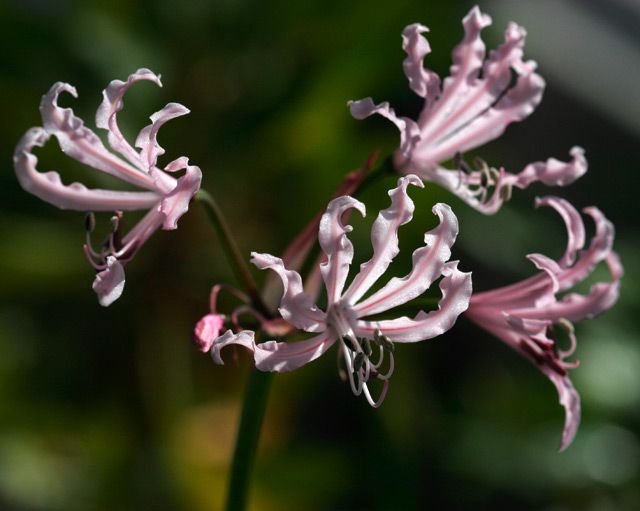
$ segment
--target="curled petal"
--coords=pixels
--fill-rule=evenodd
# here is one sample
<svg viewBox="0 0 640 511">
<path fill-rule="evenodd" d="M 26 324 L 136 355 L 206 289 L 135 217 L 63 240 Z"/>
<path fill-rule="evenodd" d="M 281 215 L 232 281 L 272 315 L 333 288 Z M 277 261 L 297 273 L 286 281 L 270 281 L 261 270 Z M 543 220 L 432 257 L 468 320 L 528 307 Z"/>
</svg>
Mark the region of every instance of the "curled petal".
<svg viewBox="0 0 640 511">
<path fill-rule="evenodd" d="M 44 129 L 51 135 L 56 137 L 63 151 L 68 155 L 80 162 L 114 176 L 126 182 L 151 190 L 155 190 L 153 179 L 144 172 L 114 155 L 106 149 L 97 135 L 91 130 L 85 126 L 83 120 L 74 115 L 72 108 L 60 108 L 57 103 L 60 93 L 66 92 L 77 98 L 77 93 L 74 87 L 66 83 L 58 82 L 52 86 L 48 93 L 43 96 L 40 106 Z"/>
<path fill-rule="evenodd" d="M 386 270 L 391 262 L 399 252 L 397 231 L 399 227 L 411 221 L 414 209 L 414 204 L 407 194 L 407 189 L 410 184 L 420 187 L 424 186 L 421 180 L 416 175 L 410 175 L 399 178 L 397 187 L 389 192 L 392 201 L 390 207 L 380 212 L 372 227 L 371 238 L 373 249 L 373 255 L 371 259 L 361 265 L 360 271 L 356 276 L 343 297 L 353 303 L 357 302 L 370 288 Z"/>
<path fill-rule="evenodd" d="M 378 329 L 393 342 L 415 342 L 435 337 L 449 330 L 454 324 L 460 314 L 467 310 L 472 291 L 471 273 L 460 272 L 457 268 L 458 261 L 452 261 L 445 264 L 442 273 L 444 277 L 439 284 L 442 294 L 437 310 L 426 313 L 422 311 L 413 319 L 403 317 L 393 320 L 369 321 L 358 321 L 358 332 L 362 335 L 369 338 L 373 337 L 374 332 Z"/>
<path fill-rule="evenodd" d="M 588 166 L 587 160 L 584 156 L 584 149 L 576 146 L 569 151 L 573 159 L 567 163 L 554 158 L 550 158 L 544 162 L 537 162 L 527 165 L 522 171 L 515 175 L 509 175 L 509 181 L 512 185 L 522 189 L 527 187 L 534 182 L 539 181 L 548 186 L 565 186 L 570 184 L 586 173 Z"/>
<path fill-rule="evenodd" d="M 365 216 L 366 212 L 364 204 L 348 196 L 342 196 L 331 201 L 322 217 L 320 222 L 318 239 L 322 250 L 327 255 L 327 261 L 321 265 L 321 271 L 327 291 L 329 307 L 339 300 L 346 280 L 353 257 L 353 247 L 346 234 L 351 231 L 353 227 L 342 224 L 342 214 L 351 209 L 355 209 Z"/>
<path fill-rule="evenodd" d="M 410 88 L 418 95 L 426 99 L 427 103 L 432 103 L 436 98 L 439 93 L 440 85 L 440 79 L 437 74 L 423 67 L 423 59 L 432 51 L 428 42 L 421 34 L 430 30 L 421 24 L 413 24 L 408 26 L 403 30 L 402 37 L 402 48 L 408 54 L 403 63 L 403 68 L 409 82 Z"/>
<path fill-rule="evenodd" d="M 149 169 L 155 166 L 158 157 L 165 153 L 165 149 L 161 147 L 157 141 L 157 134 L 161 126 L 170 120 L 188 114 L 190 110 L 178 103 L 169 103 L 161 110 L 155 113 L 150 116 L 151 124 L 143 128 L 140 132 L 135 142 L 136 147 L 141 148 L 140 159 Z"/>
<path fill-rule="evenodd" d="M 108 131 L 108 140 L 111 147 L 122 155 L 135 166 L 145 169 L 145 166 L 140 156 L 127 141 L 122 134 L 117 123 L 117 114 L 124 107 L 123 97 L 127 90 L 135 83 L 142 80 L 147 80 L 153 82 L 160 87 L 162 86 L 159 76 L 147 69 L 141 68 L 129 76 L 126 81 L 117 80 L 113 80 L 103 92 L 103 100 L 96 113 L 96 123 L 97 127 L 102 128 Z"/>
<path fill-rule="evenodd" d="M 412 254 L 413 266 L 411 273 L 402 278 L 392 278 L 387 285 L 354 307 L 359 318 L 388 310 L 407 302 L 423 293 L 444 271 L 446 261 L 450 258 L 451 248 L 458 234 L 458 219 L 447 204 L 439 203 L 433 207 L 433 212 L 440 218 L 440 225 L 425 234 L 425 246 L 418 249 Z"/>
<path fill-rule="evenodd" d="M 194 330 L 194 339 L 200 351 L 207 352 L 211 349 L 216 339 L 220 336 L 220 332 L 224 324 L 224 316 L 217 314 L 211 313 L 206 315 L 198 321 Z"/>
<path fill-rule="evenodd" d="M 312 299 L 304 292 L 301 277 L 297 272 L 286 269 L 281 259 L 270 255 L 253 252 L 251 262 L 260 269 L 271 269 L 279 275 L 283 284 L 284 290 L 279 309 L 282 316 L 286 321 L 298 328 L 310 332 L 320 332 L 326 329 L 325 323 L 327 314 L 317 308 Z"/>
<path fill-rule="evenodd" d="M 565 410 L 565 421 L 559 450 L 564 451 L 572 442 L 577 432 L 581 418 L 581 407 L 580 396 L 567 375 L 561 375 L 554 371 L 547 368 L 541 368 L 541 372 L 545 373 L 557 389 L 560 404 Z"/>
<path fill-rule="evenodd" d="M 595 234 L 588 249 L 582 252 L 575 264 L 558 275 L 558 279 L 561 291 L 567 290 L 586 278 L 593 270 L 598 263 L 606 259 L 611 253 L 615 234 L 615 230 L 613 225 L 604 215 L 600 210 L 594 207 L 589 207 L 582 210 L 587 214 L 593 218 L 596 228 Z"/>
<path fill-rule="evenodd" d="M 351 114 L 355 119 L 362 120 L 374 114 L 378 114 L 388 119 L 396 125 L 400 132 L 401 142 L 399 152 L 405 159 L 410 158 L 416 144 L 420 138 L 420 130 L 415 121 L 405 117 L 397 117 L 394 110 L 390 107 L 388 101 L 375 105 L 370 97 L 360 100 L 348 102 Z"/>
<path fill-rule="evenodd" d="M 215 341 L 210 353 L 214 361 L 218 364 L 223 364 L 220 352 L 226 346 L 235 344 L 240 345 L 253 353 L 256 368 L 263 371 L 285 372 L 296 369 L 320 357 L 327 349 L 331 347 L 335 340 L 329 338 L 325 332 L 308 340 L 289 343 L 270 341 L 264 343 L 256 344 L 254 338 L 254 332 L 248 331 L 242 331 L 236 334 L 229 330 Z"/>
<path fill-rule="evenodd" d="M 476 5 L 469 12 L 463 20 L 465 35 L 462 41 L 452 52 L 452 65 L 450 69 L 450 76 L 444 80 L 442 93 L 438 101 L 429 108 L 425 108 L 421 114 L 419 123 L 425 139 L 429 138 L 435 130 L 439 129 L 447 118 L 457 111 L 461 103 L 474 91 L 485 55 L 485 46 L 480 36 L 481 30 L 492 23 L 489 15 L 483 14 Z"/>
<path fill-rule="evenodd" d="M 570 266 L 575 262 L 576 253 L 584 247 L 585 241 L 585 231 L 583 222 L 579 213 L 568 201 L 555 197 L 547 196 L 549 197 L 538 198 L 535 203 L 536 207 L 543 206 L 551 206 L 560 214 L 565 223 L 568 237 L 567 247 L 565 253 L 558 262 L 558 265 L 563 268 Z"/>
<path fill-rule="evenodd" d="M 160 211 L 164 216 L 163 229 L 168 230 L 176 229 L 178 220 L 188 209 L 189 203 L 192 198 L 200 188 L 202 174 L 199 167 L 188 165 L 185 174 L 178 179 L 175 188 L 161 201 Z"/>
<path fill-rule="evenodd" d="M 35 146 L 42 147 L 51 136 L 43 129 L 36 127 L 28 130 L 18 143 L 14 155 L 14 166 L 17 177 L 24 190 L 59 208 L 86 211 L 136 210 L 149 208 L 158 202 L 160 198 L 155 192 L 144 192 L 115 191 L 99 189 L 89 189 L 80 183 L 75 182 L 69 185 L 64 185 L 58 173 L 54 171 L 42 173 L 36 169 L 38 158 L 31 152 Z"/>
<path fill-rule="evenodd" d="M 93 290 L 97 293 L 100 305 L 107 307 L 120 297 L 123 291 L 125 283 L 125 273 L 122 265 L 114 256 L 109 256 L 106 261 L 107 267 L 96 275 L 95 279 L 92 286 Z"/>
</svg>

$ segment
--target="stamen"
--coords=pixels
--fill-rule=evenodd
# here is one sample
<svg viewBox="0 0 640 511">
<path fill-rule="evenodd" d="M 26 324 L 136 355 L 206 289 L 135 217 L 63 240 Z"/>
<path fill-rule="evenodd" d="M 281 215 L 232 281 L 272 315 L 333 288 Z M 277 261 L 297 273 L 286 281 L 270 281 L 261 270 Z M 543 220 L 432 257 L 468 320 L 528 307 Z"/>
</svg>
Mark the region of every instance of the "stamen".
<svg viewBox="0 0 640 511">
<path fill-rule="evenodd" d="M 92 212 L 88 212 L 85 217 L 85 231 L 88 233 L 92 233 L 95 229 L 96 223 L 95 214 Z"/>
<path fill-rule="evenodd" d="M 373 400 L 367 385 L 364 383 L 363 390 L 364 394 L 367 400 L 372 407 L 377 408 L 381 405 L 384 400 L 386 396 L 389 384 L 388 379 L 383 382 L 383 387 L 377 401 Z"/>
<path fill-rule="evenodd" d="M 86 242 L 83 246 L 83 250 L 89 262 L 94 269 L 98 271 L 102 271 L 107 267 L 106 263 L 97 263 L 94 259 L 101 257 L 93 251 Z"/>
</svg>

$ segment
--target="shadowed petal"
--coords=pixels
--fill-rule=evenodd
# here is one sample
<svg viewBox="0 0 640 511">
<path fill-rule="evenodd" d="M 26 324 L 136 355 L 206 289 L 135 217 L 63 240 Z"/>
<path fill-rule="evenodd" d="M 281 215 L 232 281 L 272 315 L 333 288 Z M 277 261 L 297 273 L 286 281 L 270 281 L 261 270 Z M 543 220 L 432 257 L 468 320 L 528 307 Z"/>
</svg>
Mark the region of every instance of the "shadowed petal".
<svg viewBox="0 0 640 511">
<path fill-rule="evenodd" d="M 352 303 L 357 302 L 370 288 L 386 270 L 391 262 L 399 252 L 397 231 L 399 227 L 411 221 L 414 209 L 414 204 L 407 194 L 407 189 L 410 184 L 420 187 L 424 186 L 421 180 L 415 175 L 410 175 L 399 178 L 397 187 L 389 192 L 392 201 L 390 207 L 380 212 L 372 227 L 371 238 L 373 249 L 373 255 L 371 259 L 361 265 L 360 271 L 342 297 Z"/>
<path fill-rule="evenodd" d="M 270 269 L 276 272 L 281 278 L 284 289 L 279 309 L 282 316 L 286 321 L 298 328 L 310 332 L 320 332 L 326 329 L 326 314 L 317 308 L 312 299 L 304 292 L 301 277 L 297 272 L 286 269 L 281 259 L 268 254 L 260 254 L 253 251 L 251 262 L 260 269 Z"/>
<path fill-rule="evenodd" d="M 178 220 L 188 209 L 189 203 L 192 198 L 199 189 L 201 184 L 202 174 L 199 167 L 187 165 L 185 174 L 178 179 L 175 187 L 161 202 L 160 210 L 165 216 L 163 224 L 163 229 L 168 230 L 176 229 Z M 166 176 L 166 174 L 160 173 L 162 175 Z"/>
<path fill-rule="evenodd" d="M 433 207 L 433 211 L 440 219 L 440 225 L 425 234 L 425 246 L 418 249 L 412 254 L 413 266 L 411 273 L 402 278 L 393 277 L 385 286 L 362 302 L 353 307 L 359 317 L 367 316 L 385 311 L 407 302 L 423 293 L 442 274 L 445 263 L 451 256 L 451 248 L 458 234 L 458 222 L 456 217 L 449 206 L 439 202 Z"/>
<path fill-rule="evenodd" d="M 346 234 L 351 231 L 353 227 L 342 224 L 342 214 L 351 209 L 355 209 L 365 216 L 366 212 L 364 204 L 348 196 L 342 196 L 331 201 L 320 222 L 318 239 L 323 252 L 327 255 L 327 261 L 320 265 L 322 276 L 327 290 L 328 308 L 340 299 L 353 257 L 353 246 Z"/>
<path fill-rule="evenodd" d="M 96 275 L 95 279 L 92 286 L 93 290 L 97 293 L 100 305 L 107 307 L 120 297 L 123 291 L 125 283 L 125 276 L 123 267 L 115 257 L 109 256 L 106 261 L 107 267 Z"/>
<path fill-rule="evenodd" d="M 416 342 L 438 336 L 451 328 L 460 314 L 467 310 L 472 291 L 471 273 L 460 272 L 457 268 L 458 261 L 453 261 L 445 264 L 442 273 L 444 277 L 439 284 L 442 294 L 437 310 L 426 313 L 422 311 L 413 319 L 403 317 L 393 320 L 369 321 L 358 321 L 358 333 L 370 339 L 377 328 L 393 342 Z"/>
<path fill-rule="evenodd" d="M 225 347 L 231 345 L 239 345 L 253 353 L 256 368 L 263 371 L 285 372 L 296 369 L 316 359 L 332 346 L 335 340 L 329 338 L 326 332 L 320 334 L 308 340 L 288 343 L 284 342 L 269 341 L 264 343 L 256 344 L 254 338 L 254 332 L 245 331 L 235 334 L 229 330 L 215 341 L 211 349 L 211 356 L 216 364 L 223 364 L 220 351 Z"/>
</svg>

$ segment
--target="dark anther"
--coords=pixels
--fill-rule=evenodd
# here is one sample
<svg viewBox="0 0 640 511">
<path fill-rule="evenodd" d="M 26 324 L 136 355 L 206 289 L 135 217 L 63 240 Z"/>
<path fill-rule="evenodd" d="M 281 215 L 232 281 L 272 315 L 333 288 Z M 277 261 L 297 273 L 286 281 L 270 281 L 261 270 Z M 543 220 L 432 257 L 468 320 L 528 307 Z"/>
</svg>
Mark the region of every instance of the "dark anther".
<svg viewBox="0 0 640 511">
<path fill-rule="evenodd" d="M 358 352 L 354 360 L 354 371 L 359 371 L 363 367 L 365 359 L 364 353 L 360 352 Z"/>
<path fill-rule="evenodd" d="M 85 217 L 85 229 L 88 233 L 92 233 L 94 230 L 96 225 L 95 214 L 92 212 L 88 212 Z"/>
<path fill-rule="evenodd" d="M 372 353 L 371 343 L 369 339 L 363 338 L 360 342 L 362 348 L 364 352 L 367 357 L 370 357 Z"/>
<path fill-rule="evenodd" d="M 351 351 L 356 352 L 358 351 L 358 347 L 350 337 L 345 336 L 342 339 L 345 344 Z"/>
</svg>

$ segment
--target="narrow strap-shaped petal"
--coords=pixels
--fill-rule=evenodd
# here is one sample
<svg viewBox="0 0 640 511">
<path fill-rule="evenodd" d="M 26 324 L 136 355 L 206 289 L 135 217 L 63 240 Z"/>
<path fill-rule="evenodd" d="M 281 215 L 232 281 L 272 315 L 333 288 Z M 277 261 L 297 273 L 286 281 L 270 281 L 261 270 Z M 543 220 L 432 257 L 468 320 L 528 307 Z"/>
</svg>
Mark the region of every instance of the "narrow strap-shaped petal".
<svg viewBox="0 0 640 511">
<path fill-rule="evenodd" d="M 323 332 L 326 328 L 326 314 L 317 307 L 309 296 L 304 292 L 301 277 L 297 272 L 286 269 L 281 259 L 268 254 L 263 254 L 252 252 L 251 257 L 251 262 L 260 269 L 271 269 L 279 275 L 283 284 L 284 290 L 280 304 L 279 310 L 283 318 L 297 328 L 310 332 Z"/>
<path fill-rule="evenodd" d="M 57 103 L 60 93 L 66 92 L 77 98 L 76 88 L 68 84 L 57 81 L 42 98 L 40 106 L 44 129 L 50 134 L 57 138 L 61 148 L 66 154 L 80 162 L 118 178 L 124 181 L 150 190 L 155 191 L 153 179 L 140 169 L 133 166 L 107 150 L 97 135 L 91 130 L 85 126 L 83 121 L 73 113 L 72 108 L 60 108 Z"/>
<path fill-rule="evenodd" d="M 562 268 L 566 268 L 575 262 L 577 252 L 583 248 L 585 243 L 585 231 L 584 224 L 579 213 L 573 205 L 566 200 L 557 197 L 549 196 L 541 198 L 537 198 L 535 202 L 535 207 L 545 206 L 549 206 L 556 210 L 560 215 L 565 223 L 568 237 L 567 246 L 564 254 L 557 264 Z"/>
<path fill-rule="evenodd" d="M 349 101 L 348 104 L 351 114 L 355 119 L 362 120 L 374 114 L 380 115 L 388 119 L 396 125 L 400 132 L 401 140 L 399 152 L 403 155 L 404 159 L 410 158 L 416 144 L 420 139 L 420 130 L 416 122 L 406 117 L 397 117 L 394 110 L 390 107 L 388 102 L 384 102 L 376 105 L 370 97 L 364 99 L 355 101 Z"/>
<path fill-rule="evenodd" d="M 604 215 L 600 210 L 594 207 L 583 208 L 584 212 L 593 218 L 596 228 L 595 234 L 588 249 L 582 252 L 573 266 L 568 268 L 558 275 L 558 279 L 561 291 L 569 289 L 579 282 L 585 279 L 593 270 L 596 265 L 607 258 L 611 253 L 615 234 L 615 230 L 613 225 Z"/>
<path fill-rule="evenodd" d="M 528 164 L 522 171 L 515 175 L 509 174 L 508 182 L 514 186 L 523 189 L 535 182 L 539 181 L 548 186 L 566 186 L 572 183 L 580 177 L 585 174 L 588 168 L 588 164 L 584 155 L 584 151 L 581 147 L 575 146 L 570 151 L 572 159 L 566 163 L 555 158 L 550 158 L 543 162 L 536 162 Z"/>
<path fill-rule="evenodd" d="M 248 331 L 242 331 L 236 334 L 229 330 L 215 341 L 210 352 L 213 359 L 217 364 L 223 364 L 220 351 L 225 347 L 231 345 L 240 345 L 253 353 L 256 368 L 263 371 L 285 372 L 294 370 L 320 357 L 325 351 L 331 347 L 335 340 L 328 337 L 328 333 L 324 332 L 307 340 L 288 343 L 284 342 L 269 341 L 264 343 L 256 344 L 254 338 L 254 332 Z"/>
<path fill-rule="evenodd" d="M 579 394 L 573 385 L 568 375 L 562 375 L 543 365 L 540 370 L 549 378 L 556 388 L 559 398 L 559 402 L 565 411 L 565 420 L 559 450 L 564 451 L 572 442 L 577 432 L 581 419 L 581 402 Z"/>
<path fill-rule="evenodd" d="M 424 186 L 420 178 L 414 175 L 409 175 L 398 179 L 398 186 L 388 192 L 391 199 L 391 206 L 380 212 L 372 227 L 371 234 L 371 239 L 373 250 L 373 255 L 371 259 L 361 265 L 360 270 L 343 296 L 343 299 L 353 303 L 357 302 L 371 287 L 386 270 L 391 262 L 399 252 L 397 231 L 399 227 L 411 221 L 414 209 L 414 204 L 407 194 L 407 189 L 410 184 L 420 187 Z"/>
<path fill-rule="evenodd" d="M 518 78 L 517 84 L 499 99 L 495 105 L 488 109 L 483 110 L 469 122 L 459 127 L 456 131 L 433 144 L 421 143 L 417 148 L 414 158 L 431 162 L 434 164 L 452 158 L 456 152 L 464 152 L 484 144 L 499 137 L 510 123 L 519 121 L 529 116 L 542 99 L 545 83 L 541 76 L 532 72 Z"/>
<path fill-rule="evenodd" d="M 117 114 L 124 107 L 123 97 L 127 90 L 135 83 L 143 80 L 150 81 L 161 87 L 160 76 L 155 74 L 148 69 L 142 68 L 128 76 L 127 81 L 115 80 L 111 81 L 107 87 L 103 92 L 103 100 L 96 113 L 96 123 L 97 127 L 102 128 L 108 131 L 108 139 L 109 143 L 114 150 L 118 152 L 134 165 L 144 170 L 146 169 L 144 162 L 136 150 L 130 145 L 122 134 L 117 122 Z"/>
<path fill-rule="evenodd" d="M 161 110 L 155 113 L 150 116 L 151 124 L 143 128 L 140 132 L 135 142 L 135 146 L 141 149 L 140 158 L 144 165 L 149 169 L 156 166 L 157 158 L 166 152 L 160 145 L 157 140 L 157 135 L 161 126 L 170 120 L 187 114 L 191 111 L 184 106 L 178 103 L 169 103 Z"/>
<path fill-rule="evenodd" d="M 453 261 L 445 264 L 442 272 L 444 276 L 439 285 L 442 292 L 442 297 L 438 305 L 438 309 L 427 313 L 423 311 L 419 312 L 415 318 L 402 317 L 394 320 L 366 321 L 359 320 L 357 324 L 358 328 L 358 334 L 371 339 L 377 328 L 393 342 L 416 342 L 438 336 L 450 329 L 454 324 L 460 314 L 467 310 L 472 291 L 471 273 L 460 272 L 457 268 L 458 261 Z"/>
<path fill-rule="evenodd" d="M 107 267 L 96 275 L 92 287 L 98 296 L 100 305 L 107 307 L 120 297 L 124 289 L 125 281 L 125 273 L 122 265 L 114 256 L 109 256 L 106 261 Z"/>
<path fill-rule="evenodd" d="M 322 217 L 320 222 L 318 239 L 322 250 L 327 256 L 327 261 L 321 265 L 321 271 L 327 292 L 328 308 L 340 299 L 353 257 L 353 246 L 347 235 L 353 228 L 349 225 L 343 225 L 342 220 L 343 214 L 351 209 L 355 209 L 365 216 L 366 212 L 364 204 L 348 196 L 342 196 L 331 201 Z"/>
<path fill-rule="evenodd" d="M 37 127 L 29 129 L 18 143 L 14 155 L 14 166 L 17 177 L 24 190 L 61 209 L 69 209 L 83 211 L 103 211 L 148 209 L 160 201 L 160 197 L 152 192 L 141 192 L 115 191 L 99 189 L 89 189 L 80 183 L 75 182 L 69 185 L 64 185 L 58 173 L 54 171 L 44 173 L 37 170 L 38 158 L 30 151 L 37 146 L 44 146 L 50 136 L 44 129 Z"/>
<path fill-rule="evenodd" d="M 450 258 L 451 248 L 458 234 L 458 219 L 447 204 L 439 203 L 434 206 L 432 210 L 440 219 L 440 225 L 425 234 L 425 246 L 415 250 L 412 257 L 413 267 L 410 273 L 402 278 L 394 277 L 381 289 L 354 307 L 359 318 L 388 310 L 407 302 L 423 293 L 442 274 L 446 261 Z"/>
<path fill-rule="evenodd" d="M 192 198 L 200 188 L 202 176 L 200 168 L 196 166 L 187 165 L 186 170 L 184 175 L 178 179 L 175 188 L 161 201 L 160 211 L 165 217 L 163 224 L 163 229 L 168 230 L 176 229 L 178 220 L 188 209 L 189 203 Z"/>
<path fill-rule="evenodd" d="M 443 124 L 444 120 L 457 110 L 459 104 L 474 91 L 485 55 L 485 45 L 480 36 L 481 30 L 492 23 L 489 15 L 483 14 L 476 5 L 469 12 L 463 20 L 463 25 L 465 34 L 463 40 L 454 49 L 452 53 L 452 64 L 450 70 L 450 76 L 444 79 L 441 96 L 437 102 L 433 104 L 431 109 L 427 108 L 420 115 L 419 126 L 424 130 L 424 136 L 428 137 Z"/>
<path fill-rule="evenodd" d="M 428 42 L 421 34 L 430 31 L 427 27 L 417 23 L 407 26 L 402 33 L 402 48 L 408 54 L 403 63 L 403 70 L 409 82 L 410 88 L 419 96 L 425 98 L 425 105 L 427 106 L 436 100 L 440 90 L 440 79 L 438 75 L 432 71 L 424 68 L 423 63 L 423 59 L 432 51 Z"/>
</svg>

